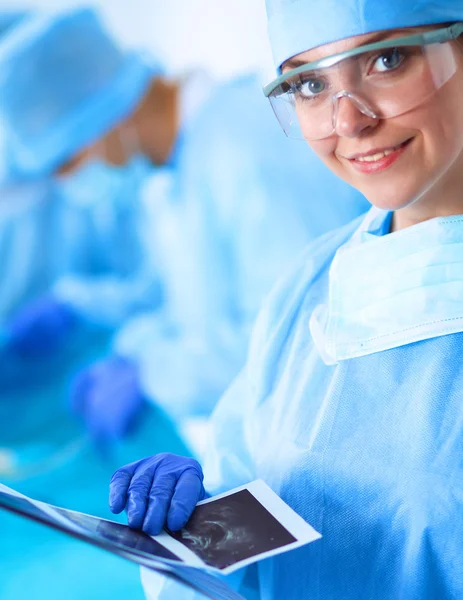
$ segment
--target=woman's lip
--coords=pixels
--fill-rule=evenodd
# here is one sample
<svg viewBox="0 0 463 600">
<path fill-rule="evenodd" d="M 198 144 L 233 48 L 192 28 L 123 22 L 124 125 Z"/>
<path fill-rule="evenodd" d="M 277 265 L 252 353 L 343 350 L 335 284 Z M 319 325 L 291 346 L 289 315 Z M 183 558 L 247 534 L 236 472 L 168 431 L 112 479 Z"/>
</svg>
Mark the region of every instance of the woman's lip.
<svg viewBox="0 0 463 600">
<path fill-rule="evenodd" d="M 389 154 L 375 161 L 362 161 L 357 158 L 353 158 L 347 159 L 352 166 L 359 172 L 368 174 L 383 171 L 391 166 L 405 151 L 412 139 L 412 138 L 404 142 Z M 361 157 L 369 155 L 360 155 Z"/>
</svg>

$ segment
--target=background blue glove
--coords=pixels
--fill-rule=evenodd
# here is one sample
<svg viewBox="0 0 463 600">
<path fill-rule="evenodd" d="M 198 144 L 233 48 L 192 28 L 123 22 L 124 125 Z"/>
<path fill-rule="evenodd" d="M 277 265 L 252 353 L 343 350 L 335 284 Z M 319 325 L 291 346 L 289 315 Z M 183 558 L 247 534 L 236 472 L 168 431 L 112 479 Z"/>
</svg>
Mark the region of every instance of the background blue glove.
<svg viewBox="0 0 463 600">
<path fill-rule="evenodd" d="M 109 505 L 112 512 L 118 514 L 126 508 L 129 526 L 135 529 L 141 529 L 149 535 L 158 535 L 166 523 L 170 530 L 176 531 L 184 527 L 198 502 L 206 497 L 203 485 L 203 475 L 201 467 L 196 460 L 167 453 L 163 453 L 130 464 L 119 469 L 114 473 L 111 480 Z"/>
<path fill-rule="evenodd" d="M 39 356 L 52 354 L 59 350 L 77 321 L 77 317 L 71 308 L 48 294 L 31 303 L 14 316 L 10 322 L 5 328 L 5 343 L 7 348 L 14 351 L 23 356 L 33 358 Z"/>
<path fill-rule="evenodd" d="M 144 403 L 144 398 L 139 386 L 138 370 L 135 364 L 128 360 L 118 357 L 114 357 L 97 363 L 87 368 L 77 375 L 72 384 L 70 402 L 72 411 L 83 419 L 90 435 L 98 445 L 103 445 L 116 441 L 122 438 L 128 433 Z"/>
</svg>

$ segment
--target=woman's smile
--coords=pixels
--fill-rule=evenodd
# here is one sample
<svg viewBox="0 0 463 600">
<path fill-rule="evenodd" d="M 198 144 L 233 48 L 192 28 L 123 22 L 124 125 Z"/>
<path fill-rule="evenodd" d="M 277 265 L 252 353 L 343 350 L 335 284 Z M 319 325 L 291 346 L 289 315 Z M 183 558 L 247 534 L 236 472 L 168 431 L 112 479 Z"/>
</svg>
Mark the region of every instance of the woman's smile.
<svg viewBox="0 0 463 600">
<path fill-rule="evenodd" d="M 375 149 L 369 152 L 359 154 L 349 157 L 344 158 L 355 170 L 363 174 L 373 174 L 385 171 L 395 163 L 402 156 L 409 146 L 412 140 L 412 137 L 404 142 L 393 147 L 381 149 Z"/>
</svg>

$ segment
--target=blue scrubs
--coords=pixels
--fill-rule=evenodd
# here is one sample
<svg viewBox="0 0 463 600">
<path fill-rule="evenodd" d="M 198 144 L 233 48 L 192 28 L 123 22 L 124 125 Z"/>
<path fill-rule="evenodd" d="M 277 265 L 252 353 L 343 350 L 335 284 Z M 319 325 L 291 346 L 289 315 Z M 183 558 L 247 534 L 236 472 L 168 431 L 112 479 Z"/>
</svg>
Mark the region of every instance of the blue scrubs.
<svg viewBox="0 0 463 600">
<path fill-rule="evenodd" d="M 207 491 L 218 492 L 262 477 L 288 504 L 323 535 L 322 539 L 308 546 L 259 563 L 259 599 L 367 600 L 453 600 L 463 597 L 463 436 L 462 369 L 463 311 L 454 301 L 463 294 L 463 276 L 460 269 L 463 228 L 461 217 L 435 219 L 386 236 L 388 214 L 384 214 L 381 227 L 367 218 L 327 235 L 311 245 L 289 277 L 272 293 L 257 322 L 247 365 L 220 402 L 212 418 L 212 440 L 205 468 Z M 353 334 L 342 317 L 362 317 L 353 311 L 343 312 L 343 292 L 351 282 L 336 271 L 338 263 L 355 274 L 359 252 L 370 266 L 363 271 L 362 283 L 374 280 L 379 265 L 389 271 L 362 314 L 377 314 L 377 330 L 388 320 L 395 335 L 401 326 L 401 341 L 390 339 L 387 348 L 359 353 L 353 339 L 351 356 L 327 365 L 308 327 L 317 306 L 330 306 L 328 323 L 336 325 L 335 342 Z M 159 598 L 175 598 L 180 589 L 166 583 Z M 402 301 L 403 313 L 381 312 L 392 301 Z M 421 339 L 416 342 L 415 328 L 421 328 Z M 366 302 L 360 293 L 359 304 Z"/>
</svg>

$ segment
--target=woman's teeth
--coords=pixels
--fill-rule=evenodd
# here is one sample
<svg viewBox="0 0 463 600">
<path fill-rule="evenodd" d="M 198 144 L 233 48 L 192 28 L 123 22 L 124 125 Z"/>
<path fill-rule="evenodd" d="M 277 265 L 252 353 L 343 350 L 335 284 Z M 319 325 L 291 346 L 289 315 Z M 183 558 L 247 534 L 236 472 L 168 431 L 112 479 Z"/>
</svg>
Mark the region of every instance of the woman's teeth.
<svg viewBox="0 0 463 600">
<path fill-rule="evenodd" d="M 382 152 L 376 153 L 377 154 L 361 157 L 357 157 L 359 158 L 355 159 L 361 162 L 374 162 L 379 160 L 391 154 L 402 146 L 404 144 L 401 144 L 391 149 L 388 149 Z"/>
</svg>

